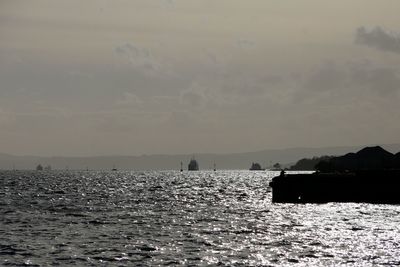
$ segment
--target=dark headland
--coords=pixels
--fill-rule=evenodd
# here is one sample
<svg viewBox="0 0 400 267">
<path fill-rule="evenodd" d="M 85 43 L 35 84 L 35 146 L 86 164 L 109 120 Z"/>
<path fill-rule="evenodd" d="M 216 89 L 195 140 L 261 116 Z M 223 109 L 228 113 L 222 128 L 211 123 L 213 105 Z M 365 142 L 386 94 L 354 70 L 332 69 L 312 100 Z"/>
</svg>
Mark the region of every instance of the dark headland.
<svg viewBox="0 0 400 267">
<path fill-rule="evenodd" d="M 396 154 L 391 153 L 378 146 L 373 147 L 367 147 L 355 153 L 349 153 L 343 156 L 335 157 L 328 157 L 320 162 L 315 166 L 316 172 L 312 174 L 283 174 L 273 178 L 271 184 L 273 194 L 272 201 L 280 203 L 314 203 L 337 202 L 359 202 L 389 204 L 400 204 L 400 152 Z"/>
</svg>

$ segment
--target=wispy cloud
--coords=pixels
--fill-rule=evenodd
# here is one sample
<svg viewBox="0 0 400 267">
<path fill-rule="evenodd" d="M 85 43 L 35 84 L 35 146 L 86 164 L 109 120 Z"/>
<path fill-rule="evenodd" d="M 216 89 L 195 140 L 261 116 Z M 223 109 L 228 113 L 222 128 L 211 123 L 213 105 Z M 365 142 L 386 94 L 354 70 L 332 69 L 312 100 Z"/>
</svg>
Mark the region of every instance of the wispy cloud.
<svg viewBox="0 0 400 267">
<path fill-rule="evenodd" d="M 163 68 L 160 62 L 154 58 L 150 49 L 143 47 L 130 43 L 125 43 L 125 44 L 114 47 L 114 52 L 118 55 L 129 60 L 130 64 L 134 67 L 142 70 L 147 73 L 151 73 L 158 72 Z"/>
<path fill-rule="evenodd" d="M 118 99 L 117 101 L 117 105 L 124 106 L 140 106 L 143 102 L 136 94 L 129 92 L 124 92 L 122 98 Z"/>
<path fill-rule="evenodd" d="M 308 98 L 318 97 L 318 93 L 326 94 L 330 97 L 335 95 L 341 98 L 359 95 L 360 93 L 369 97 L 375 97 L 378 95 L 384 98 L 391 98 L 396 99 L 400 94 L 400 80 L 399 71 L 392 67 L 383 67 L 367 61 L 356 62 L 341 64 L 331 61 L 323 64 L 311 73 L 305 76 L 303 83 L 303 90 L 299 90 L 295 97 L 306 94 Z M 331 97 L 330 101 L 334 101 Z"/>
<path fill-rule="evenodd" d="M 364 45 L 375 48 L 379 50 L 391 52 L 396 53 L 400 53 L 400 34 L 391 32 L 385 30 L 378 26 L 370 30 L 369 30 L 364 27 L 360 27 L 356 30 L 355 39 L 356 44 Z"/>
<path fill-rule="evenodd" d="M 256 43 L 254 41 L 246 39 L 240 39 L 236 41 L 236 46 L 242 49 L 249 49 L 254 47 Z"/>
</svg>

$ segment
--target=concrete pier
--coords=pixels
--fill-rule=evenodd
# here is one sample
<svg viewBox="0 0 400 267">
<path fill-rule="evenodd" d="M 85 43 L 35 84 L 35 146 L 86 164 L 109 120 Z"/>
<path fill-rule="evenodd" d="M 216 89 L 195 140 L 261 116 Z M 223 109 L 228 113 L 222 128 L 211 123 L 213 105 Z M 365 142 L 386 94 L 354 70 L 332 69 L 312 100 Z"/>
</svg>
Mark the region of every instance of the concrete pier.
<svg viewBox="0 0 400 267">
<path fill-rule="evenodd" d="M 338 202 L 359 202 L 389 204 L 400 204 L 400 170 L 380 170 L 370 171 L 359 171 L 351 173 L 303 174 L 294 174 L 275 176 L 270 184 L 272 188 L 272 201 L 276 203 L 315 203 Z"/>
</svg>

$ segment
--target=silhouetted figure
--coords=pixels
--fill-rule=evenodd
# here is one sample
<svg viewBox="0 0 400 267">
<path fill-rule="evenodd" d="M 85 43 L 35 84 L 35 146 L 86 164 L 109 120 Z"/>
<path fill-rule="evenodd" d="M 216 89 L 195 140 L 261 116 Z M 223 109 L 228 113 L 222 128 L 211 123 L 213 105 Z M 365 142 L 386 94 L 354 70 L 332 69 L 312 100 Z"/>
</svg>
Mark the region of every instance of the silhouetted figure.
<svg viewBox="0 0 400 267">
<path fill-rule="evenodd" d="M 183 162 L 181 160 L 180 165 L 180 172 L 183 172 Z"/>
<path fill-rule="evenodd" d="M 216 170 L 216 164 L 214 162 L 214 173 Z"/>
</svg>

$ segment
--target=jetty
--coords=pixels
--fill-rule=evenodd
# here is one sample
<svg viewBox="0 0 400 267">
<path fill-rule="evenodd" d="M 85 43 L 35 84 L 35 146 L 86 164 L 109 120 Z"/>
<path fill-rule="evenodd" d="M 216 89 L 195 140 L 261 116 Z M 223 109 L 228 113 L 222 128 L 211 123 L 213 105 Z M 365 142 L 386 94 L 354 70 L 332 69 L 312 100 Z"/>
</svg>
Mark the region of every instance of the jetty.
<svg viewBox="0 0 400 267">
<path fill-rule="evenodd" d="M 379 147 L 373 147 L 369 148 L 365 148 L 356 153 L 350 153 L 340 157 L 334 157 L 328 161 L 316 165 L 317 171 L 311 174 L 286 174 L 283 172 L 278 176 L 273 178 L 269 185 L 272 187 L 272 202 L 279 203 L 315 203 L 338 202 L 358 202 L 388 204 L 400 204 L 400 171 L 398 158 L 400 154 L 393 155 Z"/>
</svg>

